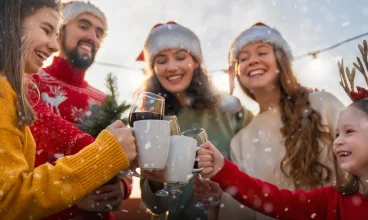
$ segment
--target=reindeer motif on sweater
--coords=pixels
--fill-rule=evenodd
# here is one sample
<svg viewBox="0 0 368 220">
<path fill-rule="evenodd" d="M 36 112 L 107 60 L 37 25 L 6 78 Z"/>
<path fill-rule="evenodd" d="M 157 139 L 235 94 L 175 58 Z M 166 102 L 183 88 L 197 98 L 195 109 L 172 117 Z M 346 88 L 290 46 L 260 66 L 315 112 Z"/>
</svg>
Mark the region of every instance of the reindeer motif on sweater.
<svg viewBox="0 0 368 220">
<path fill-rule="evenodd" d="M 49 96 L 49 94 L 44 92 L 41 93 L 41 97 L 42 99 L 51 110 L 60 116 L 61 116 L 59 108 L 59 105 L 63 102 L 67 100 L 66 93 L 64 90 L 62 90 L 60 85 L 54 86 L 52 86 L 48 85 L 50 93 L 54 96 Z"/>
</svg>

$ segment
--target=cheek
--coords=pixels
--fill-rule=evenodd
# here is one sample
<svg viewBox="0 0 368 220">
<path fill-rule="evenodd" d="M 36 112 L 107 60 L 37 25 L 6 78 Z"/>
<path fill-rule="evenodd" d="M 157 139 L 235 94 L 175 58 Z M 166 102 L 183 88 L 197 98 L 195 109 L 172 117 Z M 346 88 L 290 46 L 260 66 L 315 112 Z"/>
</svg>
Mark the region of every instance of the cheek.
<svg viewBox="0 0 368 220">
<path fill-rule="evenodd" d="M 154 67 L 154 71 L 160 83 L 160 84 L 164 83 L 165 78 L 166 80 L 165 73 L 165 69 L 166 69 L 165 65 L 155 65 Z"/>
<path fill-rule="evenodd" d="M 238 69 L 238 73 L 237 73 L 240 77 L 240 83 L 246 87 L 248 87 L 248 81 L 247 70 L 246 72 L 247 65 L 244 63 L 240 63 L 237 69 Z"/>
</svg>

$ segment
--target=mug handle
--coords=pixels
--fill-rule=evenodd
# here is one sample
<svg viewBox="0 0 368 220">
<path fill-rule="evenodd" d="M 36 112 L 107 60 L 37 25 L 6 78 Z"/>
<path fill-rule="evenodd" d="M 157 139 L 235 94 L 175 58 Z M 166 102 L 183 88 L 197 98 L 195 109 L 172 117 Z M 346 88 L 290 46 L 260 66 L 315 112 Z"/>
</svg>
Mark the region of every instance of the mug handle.
<svg viewBox="0 0 368 220">
<path fill-rule="evenodd" d="M 195 168 L 197 169 L 193 168 L 192 173 L 197 173 L 201 172 L 204 168 Z M 200 150 L 201 148 L 200 147 L 196 147 L 196 151 Z M 199 157 L 196 157 L 196 161 L 198 158 Z"/>
</svg>

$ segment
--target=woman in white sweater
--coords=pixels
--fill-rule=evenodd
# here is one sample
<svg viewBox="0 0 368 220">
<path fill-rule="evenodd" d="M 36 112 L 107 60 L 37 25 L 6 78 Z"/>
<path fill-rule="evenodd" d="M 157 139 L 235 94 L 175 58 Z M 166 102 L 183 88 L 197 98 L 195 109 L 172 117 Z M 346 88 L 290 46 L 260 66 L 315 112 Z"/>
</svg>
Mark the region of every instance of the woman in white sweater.
<svg viewBox="0 0 368 220">
<path fill-rule="evenodd" d="M 237 78 L 243 91 L 260 105 L 260 113 L 231 140 L 231 160 L 238 164 L 240 169 L 252 176 L 277 185 L 279 188 L 292 189 L 309 189 L 329 185 L 333 182 L 334 170 L 333 160 L 329 153 L 335 127 L 339 113 L 344 107 L 338 99 L 329 93 L 325 92 L 314 92 L 298 83 L 291 67 L 292 54 L 289 46 L 278 31 L 261 23 L 257 23 L 249 29 L 240 34 L 233 43 L 229 53 L 231 92 L 233 88 L 233 81 Z M 210 219 L 272 219 L 241 205 L 228 194 L 237 189 L 231 189 L 227 192 L 222 192 L 218 189 L 211 189 L 210 195 L 221 199 L 222 205 L 211 211 Z"/>
</svg>

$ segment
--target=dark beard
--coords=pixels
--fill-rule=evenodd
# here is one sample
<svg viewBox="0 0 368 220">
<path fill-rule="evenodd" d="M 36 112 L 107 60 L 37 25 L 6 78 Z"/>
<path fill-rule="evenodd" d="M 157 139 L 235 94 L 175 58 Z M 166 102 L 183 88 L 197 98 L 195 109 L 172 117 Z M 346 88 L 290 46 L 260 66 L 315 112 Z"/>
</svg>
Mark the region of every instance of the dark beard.
<svg viewBox="0 0 368 220">
<path fill-rule="evenodd" d="M 66 55 L 68 61 L 74 66 L 81 69 L 87 69 L 94 63 L 96 52 L 96 50 L 93 42 L 91 42 L 88 40 L 82 40 L 78 41 L 78 43 L 76 47 L 70 50 L 66 47 L 65 40 L 65 34 L 62 41 L 62 48 L 64 51 Z M 78 52 L 78 47 L 82 41 L 90 44 L 92 45 L 92 50 L 91 52 L 92 56 L 90 57 L 87 55 L 80 55 Z"/>
</svg>

